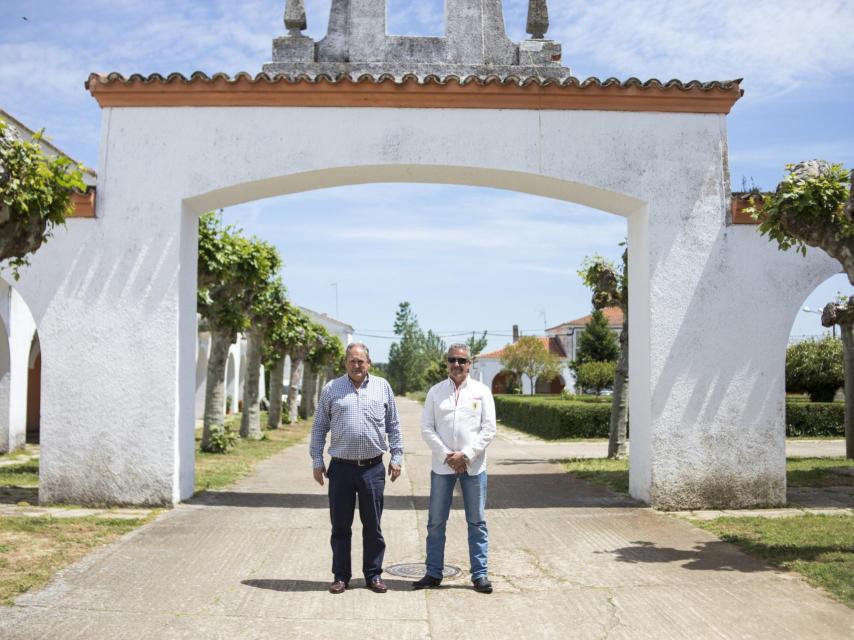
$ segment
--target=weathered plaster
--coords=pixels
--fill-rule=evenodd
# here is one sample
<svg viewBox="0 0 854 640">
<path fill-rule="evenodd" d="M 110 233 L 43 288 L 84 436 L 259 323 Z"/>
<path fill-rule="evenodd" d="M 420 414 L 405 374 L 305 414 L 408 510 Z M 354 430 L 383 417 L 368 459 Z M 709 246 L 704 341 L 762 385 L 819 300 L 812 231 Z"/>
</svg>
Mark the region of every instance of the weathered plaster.
<svg viewBox="0 0 854 640">
<path fill-rule="evenodd" d="M 784 498 L 783 362 L 788 333 L 798 307 L 815 286 L 838 270 L 830 259 L 813 251 L 806 259 L 777 251 L 752 228 L 725 226 L 729 186 L 724 176 L 724 116 L 682 114 L 414 109 L 232 108 L 117 108 L 105 110 L 97 220 L 69 226 L 39 252 L 19 283 L 36 316 L 47 365 L 44 374 L 42 498 L 78 502 L 167 503 L 192 494 L 192 412 L 195 359 L 195 216 L 207 210 L 266 197 L 340 185 L 373 182 L 424 182 L 496 187 L 576 202 L 628 217 L 631 299 L 632 494 L 662 508 L 780 503 Z M 66 393 L 68 379 L 87 380 L 77 394 Z"/>
</svg>

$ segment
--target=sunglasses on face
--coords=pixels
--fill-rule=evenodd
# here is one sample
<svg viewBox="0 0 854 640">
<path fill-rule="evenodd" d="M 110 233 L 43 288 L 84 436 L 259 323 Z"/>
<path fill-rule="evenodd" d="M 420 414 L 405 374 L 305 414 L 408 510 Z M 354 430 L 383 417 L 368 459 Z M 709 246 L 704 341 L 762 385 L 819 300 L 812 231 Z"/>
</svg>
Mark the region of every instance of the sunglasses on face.
<svg viewBox="0 0 854 640">
<path fill-rule="evenodd" d="M 455 364 L 464 365 L 468 363 L 470 361 L 466 358 L 448 357 L 446 361 L 450 364 Z"/>
</svg>

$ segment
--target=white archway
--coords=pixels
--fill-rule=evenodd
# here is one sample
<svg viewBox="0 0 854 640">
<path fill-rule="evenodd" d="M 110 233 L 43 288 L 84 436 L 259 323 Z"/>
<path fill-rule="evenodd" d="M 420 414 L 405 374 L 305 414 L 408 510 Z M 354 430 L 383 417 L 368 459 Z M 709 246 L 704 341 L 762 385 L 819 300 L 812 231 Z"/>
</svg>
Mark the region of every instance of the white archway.
<svg viewBox="0 0 854 640">
<path fill-rule="evenodd" d="M 56 444 L 87 453 L 66 455 L 41 482 L 43 500 L 170 503 L 192 494 L 196 329 L 196 270 L 197 218 L 204 210 L 310 189 L 371 182 L 425 182 L 493 187 L 572 201 L 628 218 L 631 335 L 632 495 L 662 508 L 775 504 L 785 501 L 785 453 L 777 432 L 782 428 L 783 392 L 782 358 L 791 318 L 814 283 L 837 270 L 829 258 L 813 251 L 807 259 L 779 252 L 750 226 L 728 226 L 725 117 L 722 113 L 668 113 L 582 110 L 305 107 L 110 107 L 105 113 L 98 217 L 85 229 L 71 225 L 37 255 L 20 285 L 34 301 L 43 344 L 62 365 L 45 371 L 44 434 L 64 424 Z M 52 392 L 70 377 L 86 376 L 99 397 L 72 401 Z M 106 420 L 106 405 L 125 418 L 127 429 Z M 162 348 L 141 355 L 151 343 Z M 152 408 L 150 397 L 165 399 Z M 78 340 L 62 345 L 69 333 Z"/>
<path fill-rule="evenodd" d="M 0 384 L 0 452 L 14 451 L 24 446 L 26 439 L 28 411 L 28 375 L 31 364 L 32 347 L 36 333 L 36 323 L 26 302 L 18 290 L 0 277 L 0 322 L 3 330 L 0 336 Z"/>
</svg>

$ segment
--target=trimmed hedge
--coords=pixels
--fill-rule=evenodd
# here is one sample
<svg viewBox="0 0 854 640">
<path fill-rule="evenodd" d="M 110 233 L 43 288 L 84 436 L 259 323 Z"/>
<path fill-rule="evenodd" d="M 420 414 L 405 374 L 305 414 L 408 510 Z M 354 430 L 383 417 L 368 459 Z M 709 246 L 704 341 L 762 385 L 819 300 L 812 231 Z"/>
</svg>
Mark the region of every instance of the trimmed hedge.
<svg viewBox="0 0 854 640">
<path fill-rule="evenodd" d="M 840 402 L 822 403 L 787 401 L 786 406 L 786 429 L 788 437 L 811 436 L 831 436 L 844 437 L 844 403 Z"/>
<path fill-rule="evenodd" d="M 497 417 L 501 422 L 519 430 L 547 439 L 572 438 L 609 438 L 610 402 L 606 403 L 575 400 L 564 400 L 553 397 L 546 398 L 514 395 L 497 395 L 495 399 Z M 800 437 L 825 436 L 844 437 L 844 403 L 809 403 L 788 401 L 786 405 L 786 427 L 787 437 Z"/>
<path fill-rule="evenodd" d="M 501 395 L 495 397 L 497 418 L 509 426 L 547 439 L 570 438 L 607 438 L 609 434 L 610 404 L 564 400 L 556 398 L 544 398 Z"/>
</svg>

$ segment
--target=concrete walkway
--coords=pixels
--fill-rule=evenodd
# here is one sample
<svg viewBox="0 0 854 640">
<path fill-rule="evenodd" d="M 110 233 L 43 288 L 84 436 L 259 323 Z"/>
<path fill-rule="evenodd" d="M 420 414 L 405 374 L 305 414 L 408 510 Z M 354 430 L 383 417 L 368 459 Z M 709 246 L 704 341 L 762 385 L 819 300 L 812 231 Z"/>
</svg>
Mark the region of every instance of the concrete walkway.
<svg viewBox="0 0 854 640">
<path fill-rule="evenodd" d="M 190 504 L 180 506 L 64 571 L 44 591 L 22 595 L 14 607 L 0 609 L 0 637 L 11 639 L 203 638 L 208 639 L 341 637 L 438 638 L 850 638 L 854 633 L 854 612 L 805 584 L 797 575 L 777 572 L 679 519 L 653 512 L 606 491 L 575 480 L 523 443 L 498 438 L 491 449 L 489 514 L 492 577 L 497 591 L 490 596 L 474 593 L 465 574 L 430 592 L 411 592 L 410 581 L 386 575 L 390 593 L 375 595 L 354 579 L 354 588 L 337 597 L 325 592 L 331 577 L 326 493 L 311 481 L 306 445 L 296 446 L 260 464 L 255 474 L 226 491 L 212 492 Z M 385 565 L 422 562 L 429 454 L 417 433 L 419 405 L 400 400 L 408 451 L 402 479 L 388 486 L 384 526 L 388 547 Z M 449 527 L 447 562 L 468 569 L 464 518 L 457 498 Z M 361 536 L 357 518 L 353 535 Z M 353 567 L 361 566 L 357 550 Z"/>
</svg>

